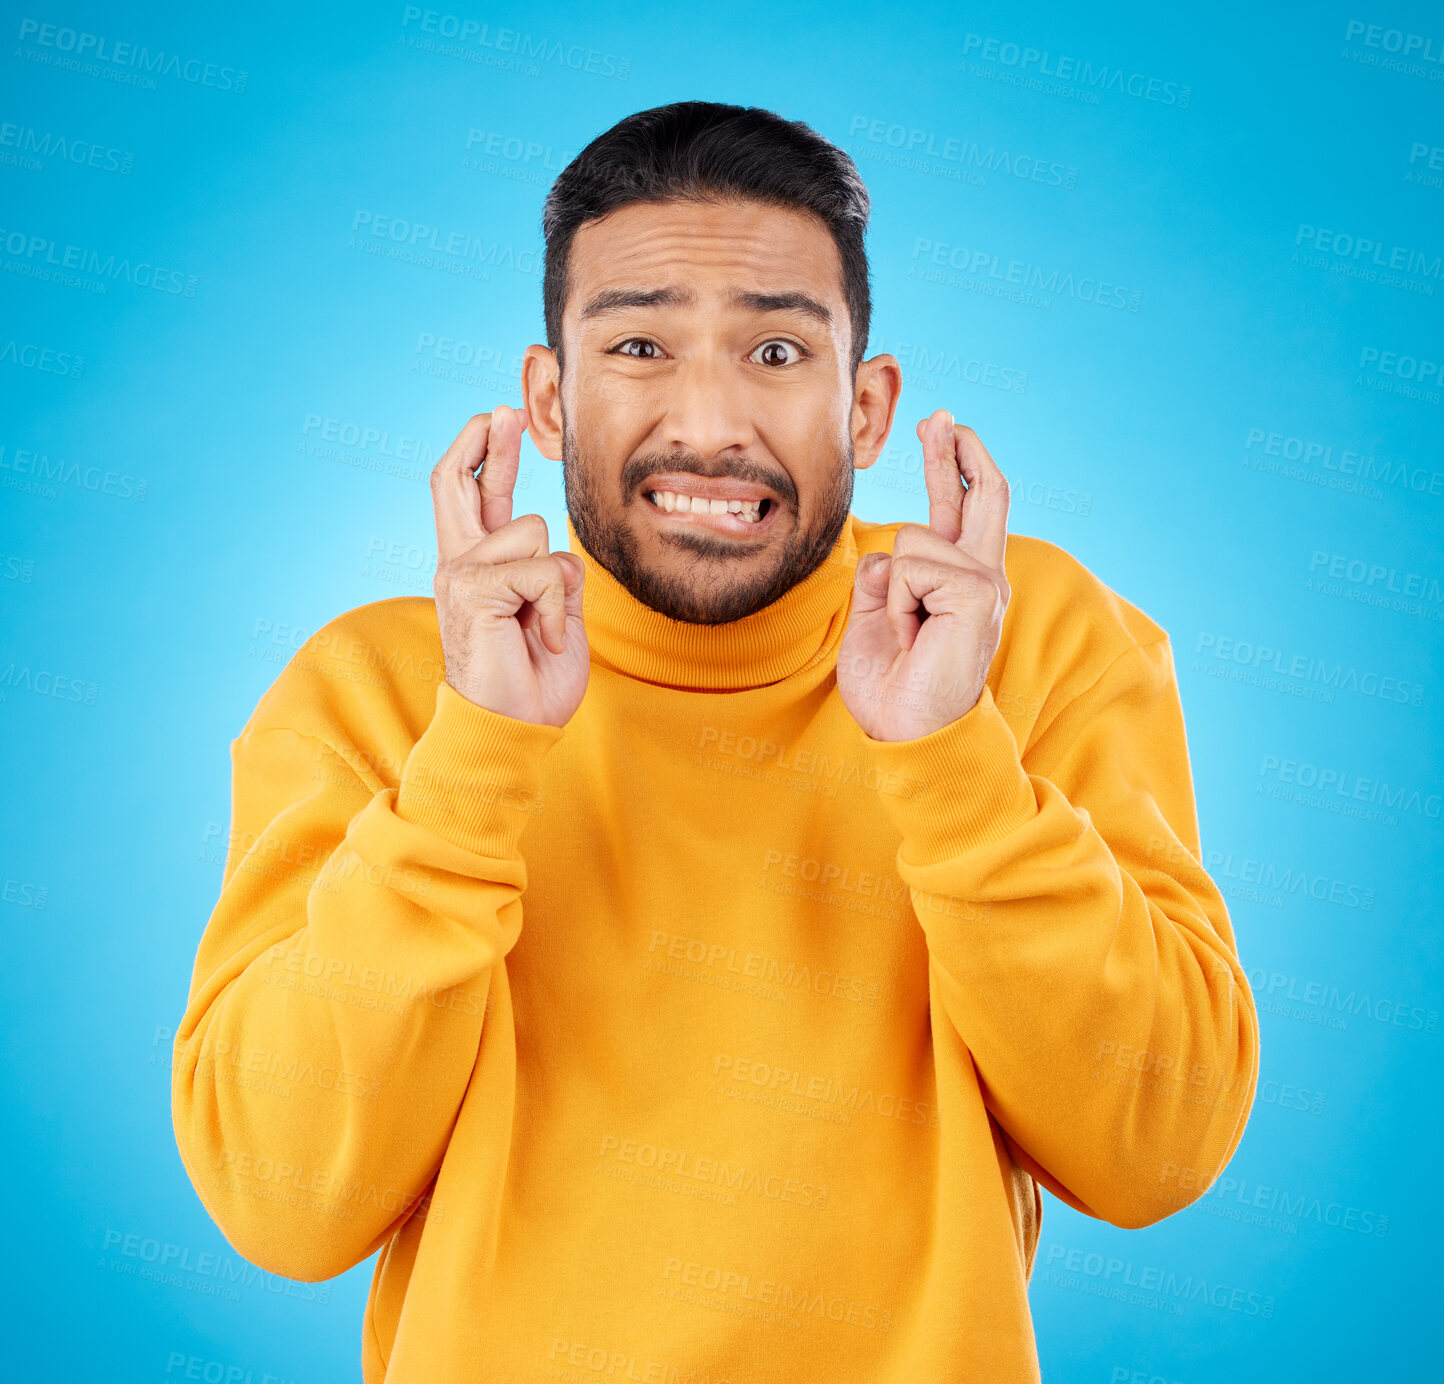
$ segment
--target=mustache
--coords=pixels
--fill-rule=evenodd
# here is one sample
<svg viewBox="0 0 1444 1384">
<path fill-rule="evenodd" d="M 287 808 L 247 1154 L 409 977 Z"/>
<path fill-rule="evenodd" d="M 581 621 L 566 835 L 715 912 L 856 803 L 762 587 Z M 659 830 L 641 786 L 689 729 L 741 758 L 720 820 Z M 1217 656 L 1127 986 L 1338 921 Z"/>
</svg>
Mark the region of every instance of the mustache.
<svg viewBox="0 0 1444 1384">
<path fill-rule="evenodd" d="M 621 481 L 624 497 L 630 497 L 649 475 L 664 472 L 695 475 L 705 479 L 729 478 L 766 487 L 795 507 L 797 500 L 796 488 L 787 474 L 744 458 L 725 457 L 709 464 L 696 454 L 682 450 L 646 453 L 632 458 L 623 467 Z"/>
</svg>

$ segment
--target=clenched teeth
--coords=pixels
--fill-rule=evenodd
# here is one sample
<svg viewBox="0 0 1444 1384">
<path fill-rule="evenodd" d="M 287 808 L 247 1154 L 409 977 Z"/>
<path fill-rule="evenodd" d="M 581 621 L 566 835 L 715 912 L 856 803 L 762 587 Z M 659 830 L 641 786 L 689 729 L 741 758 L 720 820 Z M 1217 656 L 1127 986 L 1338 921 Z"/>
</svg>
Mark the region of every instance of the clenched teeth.
<svg viewBox="0 0 1444 1384">
<path fill-rule="evenodd" d="M 710 499 L 667 491 L 651 491 L 648 495 L 652 502 L 667 512 L 698 512 L 718 514 L 725 513 L 737 514 L 744 522 L 756 522 L 760 519 L 761 501 Z"/>
</svg>

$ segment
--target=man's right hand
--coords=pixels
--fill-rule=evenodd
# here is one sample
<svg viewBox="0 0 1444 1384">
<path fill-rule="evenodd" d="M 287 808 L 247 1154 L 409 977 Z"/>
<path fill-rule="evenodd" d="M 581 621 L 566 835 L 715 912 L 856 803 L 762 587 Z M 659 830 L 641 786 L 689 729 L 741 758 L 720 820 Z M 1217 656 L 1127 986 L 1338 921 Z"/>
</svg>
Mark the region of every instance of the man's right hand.
<svg viewBox="0 0 1444 1384">
<path fill-rule="evenodd" d="M 448 685 L 467 699 L 493 712 L 536 724 L 564 726 L 580 705 L 589 678 L 590 656 L 582 615 L 583 565 L 570 551 L 550 553 L 546 521 L 534 513 L 511 519 L 513 493 L 520 463 L 520 441 L 528 420 L 516 409 L 500 405 L 493 413 L 473 416 L 430 474 L 439 551 L 434 589 Z M 480 478 L 473 474 L 484 463 Z"/>
</svg>

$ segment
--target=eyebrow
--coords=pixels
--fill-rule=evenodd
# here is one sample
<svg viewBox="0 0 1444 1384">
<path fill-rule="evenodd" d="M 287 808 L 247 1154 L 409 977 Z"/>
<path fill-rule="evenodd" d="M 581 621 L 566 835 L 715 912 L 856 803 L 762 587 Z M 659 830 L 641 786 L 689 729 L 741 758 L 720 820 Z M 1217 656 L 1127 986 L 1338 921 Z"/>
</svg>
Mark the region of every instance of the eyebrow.
<svg viewBox="0 0 1444 1384">
<path fill-rule="evenodd" d="M 686 306 L 694 306 L 696 302 L 695 289 L 669 286 L 655 289 L 616 288 L 601 291 L 585 303 L 581 311 L 581 320 L 635 308 Z M 727 294 L 728 303 L 761 313 L 784 311 L 800 312 L 831 328 L 835 316 L 827 306 L 806 293 L 795 291 L 768 293 L 750 290 L 734 289 Z"/>
</svg>

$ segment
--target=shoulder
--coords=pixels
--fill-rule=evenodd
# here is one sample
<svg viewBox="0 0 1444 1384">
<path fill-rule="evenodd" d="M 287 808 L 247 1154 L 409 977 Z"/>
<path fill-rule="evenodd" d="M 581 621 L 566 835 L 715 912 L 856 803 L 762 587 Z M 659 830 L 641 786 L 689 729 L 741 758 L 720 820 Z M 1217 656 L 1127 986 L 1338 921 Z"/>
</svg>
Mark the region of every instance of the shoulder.
<svg viewBox="0 0 1444 1384">
<path fill-rule="evenodd" d="M 1110 634 L 1121 640 L 1120 649 L 1130 643 L 1150 643 L 1167 637 L 1165 629 L 1134 603 L 1111 588 L 1081 561 L 1059 545 L 1037 536 L 1009 533 L 1006 544 L 1005 567 L 1012 593 L 1008 615 L 1020 623 L 1047 621 L 1057 627 L 1087 629 L 1105 637 Z M 876 551 L 890 551 L 897 532 L 907 521 L 881 524 L 854 518 L 859 555 Z"/>
<path fill-rule="evenodd" d="M 1119 593 L 1063 547 L 1037 536 L 1009 533 L 1004 564 L 1011 592 L 1000 643 L 987 679 L 999 704 L 1017 708 L 1004 713 L 1023 731 L 1047 724 L 1062 706 L 1089 688 L 1116 659 L 1135 647 L 1168 643 L 1168 632 L 1138 604 Z M 901 523 L 874 524 L 858 520 L 858 552 L 889 551 Z"/>
<path fill-rule="evenodd" d="M 1133 601 L 1123 596 L 1067 550 L 1045 539 L 1023 535 L 1008 536 L 1005 566 L 1018 608 L 1019 624 L 1047 623 L 1046 634 L 1058 637 L 1068 630 L 1084 632 L 1108 646 L 1115 645 L 1114 654 L 1133 644 L 1148 644 L 1168 638 L 1166 630 Z"/>
<path fill-rule="evenodd" d="M 318 629 L 295 653 L 260 700 L 241 733 L 242 737 L 280 728 L 324 742 L 347 758 L 375 763 L 378 752 L 385 758 L 416 740 L 433 717 L 437 688 L 445 676 L 435 603 L 430 597 L 411 596 L 382 599 L 343 612 Z"/>
</svg>

